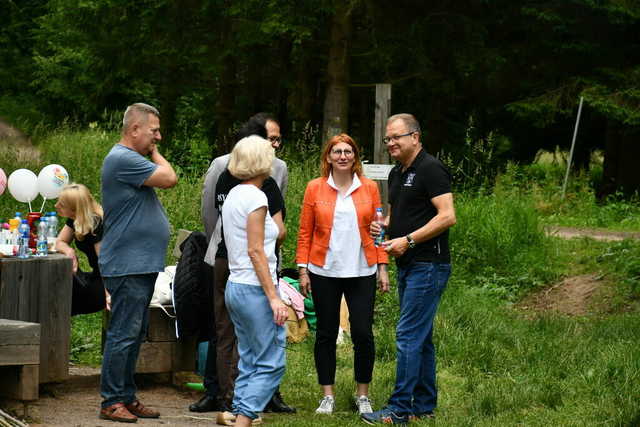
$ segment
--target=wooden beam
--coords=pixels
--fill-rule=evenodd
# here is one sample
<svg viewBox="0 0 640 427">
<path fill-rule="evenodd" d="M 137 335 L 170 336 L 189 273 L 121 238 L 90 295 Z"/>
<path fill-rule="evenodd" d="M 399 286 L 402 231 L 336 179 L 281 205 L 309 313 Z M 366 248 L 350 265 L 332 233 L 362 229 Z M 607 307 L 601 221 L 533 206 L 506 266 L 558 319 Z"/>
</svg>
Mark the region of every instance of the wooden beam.
<svg viewBox="0 0 640 427">
<path fill-rule="evenodd" d="M 382 141 L 386 132 L 386 123 L 387 119 L 390 115 L 391 107 L 391 84 L 376 84 L 375 117 L 374 142 L 374 164 L 390 164 L 390 158 L 386 147 Z M 382 204 L 385 210 L 385 214 L 387 214 L 386 209 L 388 202 L 388 186 L 387 181 L 377 181 L 379 186 Z"/>
</svg>

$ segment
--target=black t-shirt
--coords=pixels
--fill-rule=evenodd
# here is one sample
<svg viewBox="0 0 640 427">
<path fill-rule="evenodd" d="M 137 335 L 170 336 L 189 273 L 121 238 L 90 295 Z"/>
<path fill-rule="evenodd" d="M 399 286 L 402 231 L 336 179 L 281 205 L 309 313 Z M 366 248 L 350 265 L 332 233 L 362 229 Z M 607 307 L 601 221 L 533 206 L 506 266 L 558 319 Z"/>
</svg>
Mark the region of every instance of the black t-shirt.
<svg viewBox="0 0 640 427">
<path fill-rule="evenodd" d="M 451 176 L 446 167 L 437 159 L 422 149 L 411 164 L 403 173 L 401 164 L 396 165 L 391 171 L 388 178 L 389 188 L 389 202 L 391 206 L 391 221 L 388 233 L 390 239 L 405 236 L 428 223 L 438 212 L 431 202 L 432 198 L 451 192 Z M 417 244 L 414 249 L 409 249 L 400 257 L 395 260 L 400 267 L 405 267 L 413 261 L 450 263 L 450 257 L 448 239 L 449 231 L 445 229 L 443 233 L 427 241 Z"/>
<path fill-rule="evenodd" d="M 102 240 L 103 230 L 103 223 L 101 218 L 98 217 L 98 222 L 93 232 L 86 235 L 82 240 L 78 240 L 74 236 L 75 246 L 86 255 L 94 274 L 100 274 L 100 271 L 98 261 L 98 256 L 95 250 L 95 246 L 94 245 Z M 75 232 L 74 224 L 72 219 L 68 218 L 65 224 L 68 226 Z"/>
<path fill-rule="evenodd" d="M 267 197 L 268 201 L 268 212 L 272 216 L 281 211 L 283 220 L 285 219 L 285 204 L 280 190 L 276 182 L 272 177 L 268 177 L 264 182 L 261 189 Z M 221 213 L 224 202 L 230 190 L 243 181 L 235 177 L 226 169 L 220 176 L 216 184 L 215 199 L 215 207 Z M 216 257 L 227 259 L 227 249 L 224 240 L 224 233 L 222 239 L 219 245 L 216 253 Z M 218 220 L 222 220 L 221 214 Z"/>
</svg>

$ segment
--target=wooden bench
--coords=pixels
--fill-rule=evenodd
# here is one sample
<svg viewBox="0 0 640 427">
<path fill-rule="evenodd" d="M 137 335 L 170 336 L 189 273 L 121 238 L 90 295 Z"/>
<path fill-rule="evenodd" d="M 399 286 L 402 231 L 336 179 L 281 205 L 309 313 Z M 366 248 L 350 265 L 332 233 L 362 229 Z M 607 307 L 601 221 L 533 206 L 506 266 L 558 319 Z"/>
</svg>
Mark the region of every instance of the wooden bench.
<svg viewBox="0 0 640 427">
<path fill-rule="evenodd" d="M 193 372 L 196 367 L 196 357 L 197 341 L 195 337 L 190 337 L 186 339 L 176 337 L 175 319 L 171 317 L 166 313 L 174 314 L 172 305 L 167 305 L 163 308 L 157 307 L 149 307 L 149 325 L 146 338 L 141 346 L 136 367 L 136 373 L 147 374 L 171 374 L 171 382 L 178 385 L 177 373 L 186 371 Z M 191 234 L 189 230 L 179 229 L 172 254 L 177 259 L 181 257 L 180 245 Z M 103 316 L 102 329 L 102 350 L 104 346 L 109 318 L 109 312 L 105 311 Z"/>
<path fill-rule="evenodd" d="M 146 338 L 141 346 L 136 368 L 136 373 L 149 374 L 171 374 L 171 382 L 176 383 L 176 373 L 184 371 L 194 371 L 196 362 L 196 345 L 195 338 L 177 339 L 175 331 L 175 320 L 170 317 L 160 307 L 149 307 L 149 326 Z M 103 319 L 103 347 L 108 325 L 109 314 L 105 311 Z M 168 313 L 173 313 L 173 306 L 164 306 Z"/>
<path fill-rule="evenodd" d="M 38 400 L 40 352 L 40 324 L 6 319 L 0 319 L 0 396 L 20 400 Z"/>
</svg>

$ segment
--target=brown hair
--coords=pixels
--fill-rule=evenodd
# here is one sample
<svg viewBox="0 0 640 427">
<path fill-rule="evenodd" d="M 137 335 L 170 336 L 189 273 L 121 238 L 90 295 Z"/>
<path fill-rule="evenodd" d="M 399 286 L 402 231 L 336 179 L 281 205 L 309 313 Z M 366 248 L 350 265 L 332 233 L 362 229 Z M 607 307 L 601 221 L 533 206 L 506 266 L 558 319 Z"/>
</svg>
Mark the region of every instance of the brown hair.
<svg viewBox="0 0 640 427">
<path fill-rule="evenodd" d="M 356 174 L 359 178 L 362 174 L 362 166 L 359 154 L 359 148 L 355 141 L 348 135 L 344 133 L 332 137 L 326 144 L 321 156 L 321 173 L 323 177 L 328 177 L 331 171 L 332 167 L 327 159 L 333 146 L 334 146 L 340 143 L 346 143 L 352 147 L 354 154 L 354 163 L 352 167 L 352 172 Z"/>
</svg>

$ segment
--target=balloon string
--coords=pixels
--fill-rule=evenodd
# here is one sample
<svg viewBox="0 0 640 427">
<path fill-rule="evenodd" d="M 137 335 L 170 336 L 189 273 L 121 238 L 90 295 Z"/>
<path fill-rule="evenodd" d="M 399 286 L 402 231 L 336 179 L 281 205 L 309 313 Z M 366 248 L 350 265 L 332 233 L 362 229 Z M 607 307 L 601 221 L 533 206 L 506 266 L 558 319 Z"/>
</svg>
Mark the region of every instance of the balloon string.
<svg viewBox="0 0 640 427">
<path fill-rule="evenodd" d="M 29 201 L 28 204 L 29 208 L 29 212 L 32 212 L 31 201 Z"/>
<path fill-rule="evenodd" d="M 43 209 L 47 199 L 45 198 L 47 197 L 43 197 L 43 199 L 44 199 L 41 207 L 39 211 L 41 214 L 43 211 Z"/>
</svg>

